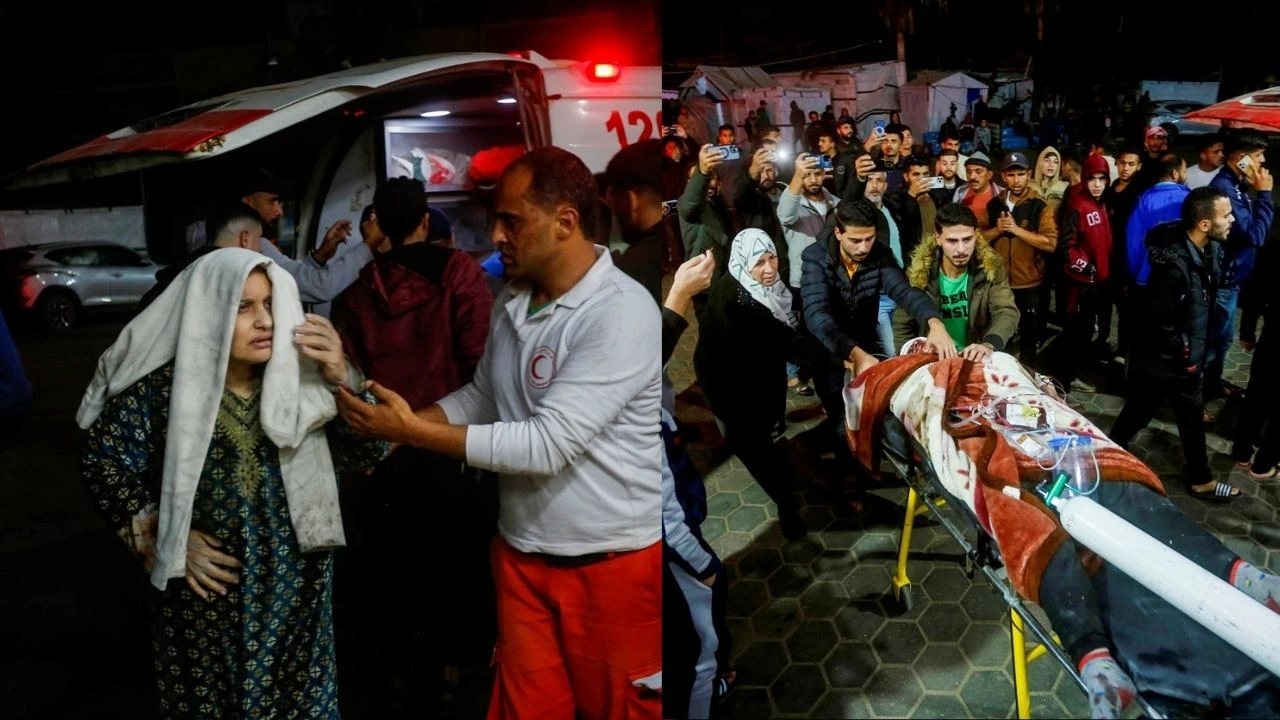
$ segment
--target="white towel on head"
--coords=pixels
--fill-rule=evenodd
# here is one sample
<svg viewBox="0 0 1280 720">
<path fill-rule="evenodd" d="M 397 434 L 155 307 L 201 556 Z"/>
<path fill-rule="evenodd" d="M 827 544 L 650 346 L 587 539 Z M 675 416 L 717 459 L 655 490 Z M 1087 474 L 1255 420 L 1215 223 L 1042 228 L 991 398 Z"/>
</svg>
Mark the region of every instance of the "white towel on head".
<svg viewBox="0 0 1280 720">
<path fill-rule="evenodd" d="M 296 285 L 290 275 L 264 255 L 237 247 L 210 252 L 182 272 L 165 292 L 126 326 L 114 344 L 104 352 L 77 414 L 79 427 L 88 429 L 101 413 L 107 401 L 172 360 L 174 368 L 165 453 L 155 565 L 150 579 L 157 588 L 164 589 L 169 579 L 185 577 L 186 548 L 197 485 L 203 470 L 223 392 L 237 312 L 247 278 L 253 269 L 264 268 L 272 284 L 273 350 L 264 372 L 259 418 L 265 435 L 279 448 L 282 475 L 295 534 L 302 552 L 345 546 L 335 474 L 323 426 L 337 415 L 335 398 L 313 362 L 304 362 L 293 342 L 293 329 L 305 321 Z"/>
</svg>

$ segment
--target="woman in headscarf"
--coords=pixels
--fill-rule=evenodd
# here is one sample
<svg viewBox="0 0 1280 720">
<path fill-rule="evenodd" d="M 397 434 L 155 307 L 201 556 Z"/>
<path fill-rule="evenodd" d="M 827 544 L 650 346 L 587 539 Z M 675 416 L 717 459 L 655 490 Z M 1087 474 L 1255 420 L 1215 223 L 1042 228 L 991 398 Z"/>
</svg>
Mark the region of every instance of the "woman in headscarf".
<svg viewBox="0 0 1280 720">
<path fill-rule="evenodd" d="M 694 355 L 694 368 L 711 410 L 721 424 L 727 444 L 778 507 L 783 534 L 794 540 L 806 533 L 794 492 L 792 469 L 786 454 L 775 446 L 770 432 L 776 420 L 786 411 L 786 364 L 794 348 L 804 354 L 805 350 L 796 331 L 797 323 L 789 290 L 779 278 L 777 252 L 773 242 L 765 231 L 753 228 L 738 233 L 732 244 L 726 272 L 713 283 L 708 303 L 699 314 L 699 336 Z"/>
<path fill-rule="evenodd" d="M 150 628 L 162 715 L 167 718 L 338 718 L 331 588 L 331 549 L 345 545 L 335 472 L 370 467 L 385 454 L 386 445 L 357 437 L 337 416 L 333 390 L 339 383 L 358 388 L 363 378 L 345 361 L 339 336 L 326 319 L 303 314 L 293 278 L 265 255 L 227 247 L 200 258 L 126 328 L 101 358 L 76 420 L 90 431 L 82 467 L 83 477 L 107 521 L 140 560 L 155 589 L 149 593 Z"/>
<path fill-rule="evenodd" d="M 1052 145 L 1043 149 L 1038 158 L 1033 174 L 1033 182 L 1043 198 L 1052 206 L 1056 208 L 1061 202 L 1069 184 L 1063 177 L 1061 172 L 1062 164 L 1061 154 Z"/>
</svg>

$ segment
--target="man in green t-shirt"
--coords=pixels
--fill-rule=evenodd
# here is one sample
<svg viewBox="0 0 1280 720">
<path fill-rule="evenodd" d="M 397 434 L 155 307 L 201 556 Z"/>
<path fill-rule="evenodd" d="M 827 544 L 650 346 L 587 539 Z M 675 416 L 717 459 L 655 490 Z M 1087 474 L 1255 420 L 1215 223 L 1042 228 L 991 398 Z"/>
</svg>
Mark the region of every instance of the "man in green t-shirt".
<svg viewBox="0 0 1280 720">
<path fill-rule="evenodd" d="M 975 362 L 982 362 L 994 351 L 1002 351 L 1018 327 L 1019 314 L 1002 260 L 977 232 L 977 220 L 970 208 L 954 203 L 939 208 L 935 221 L 936 243 L 922 242 L 911 256 L 907 277 L 911 285 L 924 291 L 942 311 L 944 326 L 963 356 Z M 899 347 L 920 334 L 912 317 L 900 312 L 894 316 L 895 341 Z"/>
</svg>

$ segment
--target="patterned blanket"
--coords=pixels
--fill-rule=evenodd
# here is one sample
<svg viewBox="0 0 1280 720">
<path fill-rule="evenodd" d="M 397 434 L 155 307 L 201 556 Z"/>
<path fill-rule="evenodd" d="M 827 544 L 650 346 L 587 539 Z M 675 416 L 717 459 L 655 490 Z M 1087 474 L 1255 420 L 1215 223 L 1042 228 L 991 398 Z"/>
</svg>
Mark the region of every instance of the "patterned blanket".
<svg viewBox="0 0 1280 720">
<path fill-rule="evenodd" d="M 965 503 L 998 546 L 1012 584 L 1025 597 L 1037 603 L 1040 579 L 1050 559 L 1067 537 L 1057 517 L 1034 493 L 1022 490 L 1017 498 L 1005 493 L 1005 487 L 1032 487 L 1047 477 L 1047 472 L 1028 451 L 1034 447 L 1018 448 L 985 418 L 956 427 L 952 410 L 974 408 L 993 398 L 1014 397 L 1016 404 L 1045 408 L 1044 419 L 1057 429 L 1091 437 L 1103 481 L 1138 482 L 1163 495 L 1165 491 L 1158 477 L 1142 462 L 1110 441 L 1092 422 L 1040 387 L 1032 374 L 1006 353 L 995 353 L 981 366 L 959 357 L 939 362 L 934 354 L 911 353 L 882 362 L 857 377 L 845 390 L 849 443 L 856 457 L 878 479 L 881 456 L 881 421 L 886 412 L 892 412 L 928 455 L 938 480 L 951 495 Z"/>
</svg>

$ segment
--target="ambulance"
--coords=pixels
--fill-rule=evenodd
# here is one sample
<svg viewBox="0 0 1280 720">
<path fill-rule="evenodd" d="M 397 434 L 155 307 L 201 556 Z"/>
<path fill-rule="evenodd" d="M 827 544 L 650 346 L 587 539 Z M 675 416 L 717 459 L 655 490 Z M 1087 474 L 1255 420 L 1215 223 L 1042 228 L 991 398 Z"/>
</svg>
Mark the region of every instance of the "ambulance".
<svg viewBox="0 0 1280 720">
<path fill-rule="evenodd" d="M 280 248 L 300 258 L 321 242 L 326 229 L 344 218 L 355 225 L 379 183 L 389 177 L 411 176 L 425 183 L 429 204 L 450 216 L 458 248 L 480 253 L 488 249 L 488 192 L 505 162 L 529 149 L 553 145 L 575 152 L 598 175 L 619 148 L 661 135 L 661 68 L 624 66 L 613 62 L 550 60 L 533 51 L 505 54 L 476 53 L 427 55 L 361 66 L 313 78 L 238 91 L 152 117 L 42 161 L 4 181 L 9 213 L 79 207 L 76 212 L 141 212 L 145 247 L 159 263 L 175 261 L 187 250 L 184 229 L 204 216 L 221 196 L 229 178 L 248 169 L 266 169 L 284 184 L 285 214 L 278 229 Z M 95 238 L 61 237 L 19 238 L 21 244 Z M 43 235 L 60 235 L 58 227 L 41 222 Z"/>
</svg>

